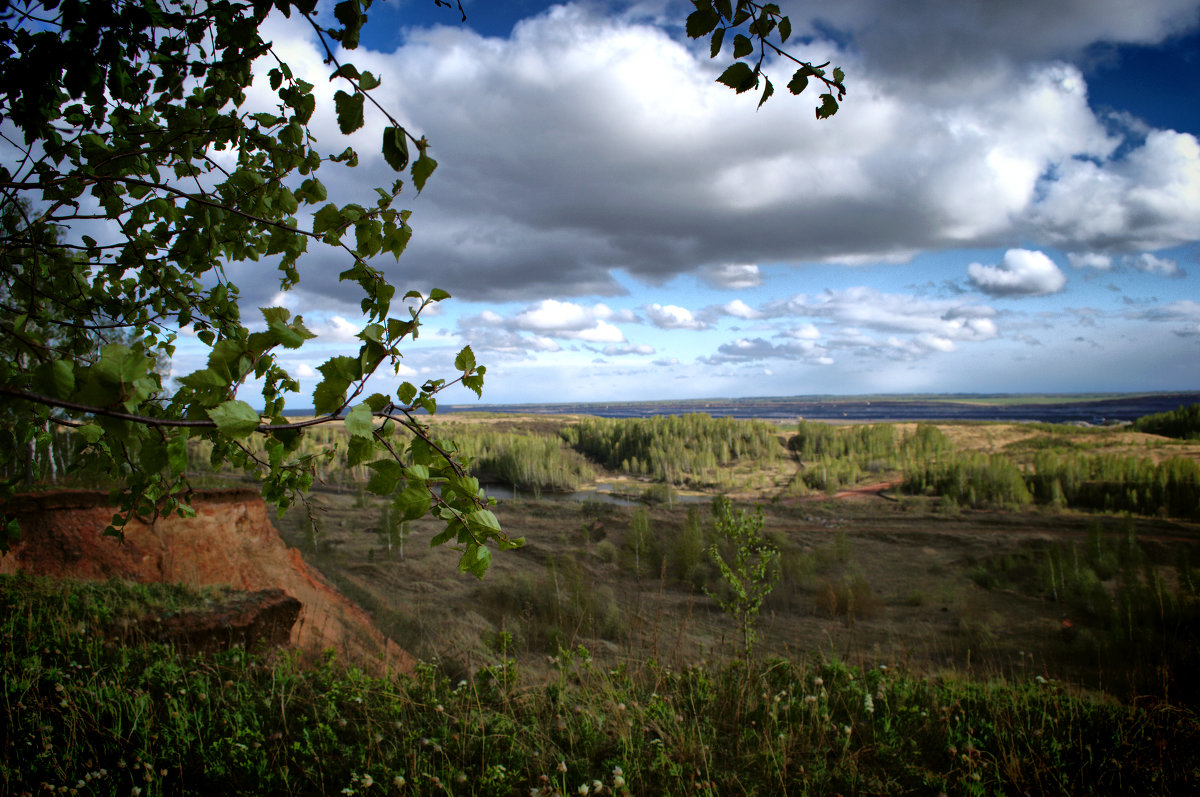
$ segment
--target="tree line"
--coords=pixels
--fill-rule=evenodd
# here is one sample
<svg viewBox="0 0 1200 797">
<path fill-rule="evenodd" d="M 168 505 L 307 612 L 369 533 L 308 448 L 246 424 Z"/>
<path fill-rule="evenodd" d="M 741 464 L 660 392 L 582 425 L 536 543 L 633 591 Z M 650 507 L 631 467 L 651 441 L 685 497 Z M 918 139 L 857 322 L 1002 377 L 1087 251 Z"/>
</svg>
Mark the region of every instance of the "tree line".
<svg viewBox="0 0 1200 797">
<path fill-rule="evenodd" d="M 610 470 L 651 478 L 668 484 L 699 486 L 720 485 L 724 480 L 722 470 L 740 461 L 750 460 L 768 462 L 778 459 L 782 454 L 779 427 L 764 421 L 744 420 L 695 413 L 681 415 L 631 419 L 585 418 L 576 424 L 565 427 L 559 432 L 571 447 Z"/>
</svg>

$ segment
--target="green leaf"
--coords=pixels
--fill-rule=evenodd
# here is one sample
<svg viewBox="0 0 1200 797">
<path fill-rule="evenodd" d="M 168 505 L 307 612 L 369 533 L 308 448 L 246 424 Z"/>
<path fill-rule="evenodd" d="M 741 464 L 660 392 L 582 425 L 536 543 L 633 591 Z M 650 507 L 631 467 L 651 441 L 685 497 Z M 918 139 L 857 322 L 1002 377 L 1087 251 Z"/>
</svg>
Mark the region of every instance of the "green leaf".
<svg viewBox="0 0 1200 797">
<path fill-rule="evenodd" d="M 56 398 L 64 399 L 70 396 L 75 386 L 75 374 L 71 363 L 64 360 L 53 360 L 36 367 L 34 374 L 34 385 L 41 392 Z"/>
<path fill-rule="evenodd" d="M 466 372 L 474 369 L 476 365 L 475 357 L 469 345 L 464 347 L 458 354 L 455 360 L 455 368 L 460 371 Z"/>
<path fill-rule="evenodd" d="M 343 134 L 349 134 L 361 128 L 364 122 L 364 95 L 360 93 L 349 94 L 340 90 L 335 93 L 334 100 L 339 128 Z"/>
<path fill-rule="evenodd" d="M 359 77 L 359 86 L 362 90 L 367 91 L 374 89 L 381 85 L 381 81 L 370 72 L 365 70 Z"/>
<path fill-rule="evenodd" d="M 821 106 L 815 109 L 817 119 L 825 119 L 830 117 L 836 113 L 838 109 L 838 104 L 832 95 L 827 93 L 820 95 L 822 102 Z"/>
<path fill-rule="evenodd" d="M 367 483 L 367 489 L 371 492 L 378 495 L 389 495 L 394 491 L 403 475 L 403 466 L 393 459 L 383 459 L 372 462 L 367 465 L 373 472 Z"/>
<path fill-rule="evenodd" d="M 486 546 L 471 543 L 466 546 L 458 564 L 459 572 L 470 573 L 482 580 L 491 562 L 491 552 Z"/>
<path fill-rule="evenodd" d="M 417 160 L 413 165 L 412 171 L 413 182 L 418 191 L 422 191 L 428 179 L 437 167 L 437 161 L 427 156 L 422 150 Z"/>
<path fill-rule="evenodd" d="M 733 54 L 735 58 L 741 58 L 746 56 L 753 52 L 753 45 L 750 39 L 746 36 L 741 34 L 737 34 L 734 39 Z"/>
<path fill-rule="evenodd" d="M 760 108 L 774 92 L 773 85 L 769 79 L 764 76 L 763 79 L 765 86 L 760 100 L 757 107 Z"/>
<path fill-rule="evenodd" d="M 401 406 L 407 406 L 411 404 L 417 395 L 417 388 L 412 384 L 408 382 L 404 382 L 397 388 L 397 398 Z"/>
<path fill-rule="evenodd" d="M 429 512 L 432 498 L 427 488 L 422 484 L 410 484 L 393 500 L 393 507 L 399 511 L 403 520 L 414 520 L 422 517 Z"/>
<path fill-rule="evenodd" d="M 844 83 L 845 77 L 845 73 L 839 66 L 833 70 L 833 79 L 835 83 L 840 84 Z"/>
<path fill-rule="evenodd" d="M 480 367 L 475 374 L 464 376 L 461 383 L 467 388 L 475 392 L 478 398 L 482 398 L 483 378 L 484 368 Z"/>
<path fill-rule="evenodd" d="M 371 412 L 381 412 L 390 402 L 389 398 L 385 395 L 380 393 L 373 393 L 365 400 L 365 404 L 370 408 Z"/>
<path fill-rule="evenodd" d="M 259 415 L 250 405 L 240 400 L 229 400 L 216 407 L 206 409 L 207 414 L 216 424 L 218 429 L 223 435 L 235 439 L 243 438 L 254 432 L 261 422 Z"/>
<path fill-rule="evenodd" d="M 188 461 L 188 448 L 186 435 L 178 434 L 171 438 L 168 444 L 168 462 L 171 472 L 177 475 L 184 473 L 187 467 Z"/>
<path fill-rule="evenodd" d="M 434 302 L 439 302 L 451 298 L 451 295 L 447 292 L 439 288 L 435 288 L 431 290 L 429 297 L 429 301 Z"/>
<path fill-rule="evenodd" d="M 720 17 L 714 9 L 710 7 L 699 9 L 688 16 L 686 20 L 686 34 L 693 39 L 705 36 L 713 30 L 720 23 Z"/>
<path fill-rule="evenodd" d="M 344 420 L 345 429 L 353 436 L 362 437 L 371 437 L 374 428 L 373 417 L 370 407 L 364 403 L 356 406 L 347 414 Z"/>
<path fill-rule="evenodd" d="M 740 94 L 753 88 L 756 82 L 756 77 L 750 66 L 743 62 L 737 62 L 728 67 L 717 79 L 717 81 L 733 89 Z"/>
<path fill-rule="evenodd" d="M 387 164 L 396 172 L 403 172 L 407 167 L 409 160 L 409 155 L 405 131 L 401 127 L 390 126 L 385 128 L 383 132 L 382 153 Z"/>
<path fill-rule="evenodd" d="M 467 516 L 467 520 L 468 526 L 480 536 L 484 538 L 500 534 L 502 530 L 499 522 L 494 513 L 486 509 L 476 509 Z"/>
<path fill-rule="evenodd" d="M 713 33 L 710 43 L 710 57 L 715 58 L 720 52 L 722 48 L 725 32 L 725 28 L 718 28 Z"/>
<path fill-rule="evenodd" d="M 778 30 L 780 37 L 781 43 L 786 43 L 790 37 L 792 32 L 790 20 L 787 16 L 780 18 L 778 25 Z"/>
<path fill-rule="evenodd" d="M 799 95 L 807 88 L 808 82 L 808 70 L 804 66 L 799 69 L 797 69 L 792 78 L 786 86 L 793 95 Z"/>
<path fill-rule="evenodd" d="M 104 435 L 104 431 L 100 426 L 93 424 L 85 424 L 76 428 L 76 433 L 83 437 L 88 444 L 96 444 Z"/>
</svg>

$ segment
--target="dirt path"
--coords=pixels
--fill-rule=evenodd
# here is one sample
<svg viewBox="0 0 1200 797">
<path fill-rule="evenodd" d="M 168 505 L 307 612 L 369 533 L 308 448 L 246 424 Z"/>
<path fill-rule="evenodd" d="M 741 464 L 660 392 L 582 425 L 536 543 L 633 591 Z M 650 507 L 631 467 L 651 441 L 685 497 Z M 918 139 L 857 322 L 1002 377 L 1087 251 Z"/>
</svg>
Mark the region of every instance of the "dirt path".
<svg viewBox="0 0 1200 797">
<path fill-rule="evenodd" d="M 826 501 L 831 498 L 837 500 L 845 500 L 859 498 L 870 498 L 875 497 L 895 501 L 895 498 L 883 494 L 885 491 L 899 487 L 903 482 L 899 480 L 894 480 L 870 484 L 836 492 L 832 496 L 821 493 L 796 497 L 785 499 L 785 503 Z"/>
</svg>

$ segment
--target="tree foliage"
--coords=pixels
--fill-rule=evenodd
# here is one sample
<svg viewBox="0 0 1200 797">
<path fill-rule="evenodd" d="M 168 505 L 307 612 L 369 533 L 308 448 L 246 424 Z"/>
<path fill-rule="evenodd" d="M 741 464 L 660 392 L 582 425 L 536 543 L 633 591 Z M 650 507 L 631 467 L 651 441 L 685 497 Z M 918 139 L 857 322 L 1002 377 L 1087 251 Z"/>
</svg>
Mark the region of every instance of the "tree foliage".
<svg viewBox="0 0 1200 797">
<path fill-rule="evenodd" d="M 311 484 L 314 454 L 297 454 L 305 426 L 345 417 L 350 459 L 372 467 L 371 490 L 394 496 L 394 508 L 405 520 L 433 512 L 447 524 L 435 542 L 455 541 L 462 550 L 460 569 L 482 575 L 490 558 L 487 543 L 511 545 L 452 450 L 432 438 L 417 413 L 436 411 L 436 395 L 454 381 L 480 392 L 485 371 L 466 347 L 454 362 L 454 379 L 402 384 L 394 395 L 367 394 L 367 382 L 375 373 L 399 370 L 402 342 L 417 336 L 423 310 L 449 296 L 441 290 L 398 296 L 372 259 L 402 254 L 411 234 L 407 212 L 396 205 L 406 181 L 419 192 L 437 167 L 425 139 L 416 137 L 374 100 L 381 79 L 340 59 L 357 45 L 370 0 L 347 0 L 334 6 L 335 25 L 322 25 L 313 0 L 191 2 L 44 0 L 0 3 L 0 108 L 9 147 L 0 170 L 3 211 L 0 270 L 5 305 L 0 323 L 12 354 L 0 366 L 6 442 L 15 449 L 50 423 L 75 429 L 82 461 L 99 462 L 124 484 L 111 533 L 135 515 L 188 512 L 187 448 L 189 439 L 208 439 L 214 462 L 235 464 L 261 479 L 263 495 L 282 509 Z M 237 286 L 226 276 L 230 263 L 261 262 L 285 291 L 299 284 L 298 259 L 323 247 L 342 260 L 341 280 L 357 284 L 366 323 L 356 352 L 328 359 L 312 397 L 317 419 L 293 423 L 284 416 L 286 397 L 300 388 L 278 356 L 315 336 L 284 307 L 263 307 L 255 318 L 243 318 Z M 356 167 L 360 155 L 352 148 L 321 150 L 310 126 L 316 109 L 314 86 L 298 77 L 272 50 L 259 29 L 271 11 L 299 15 L 311 25 L 327 57 L 339 131 L 347 135 L 363 127 L 368 104 L 386 117 L 379 153 L 397 175 L 362 204 L 327 201 L 327 172 Z M 179 330 L 209 346 L 207 363 L 168 390 L 154 366 L 157 354 L 173 355 Z M 112 328 L 128 331 L 126 342 L 93 347 L 97 334 Z M 261 382 L 261 398 L 251 403 L 238 394 L 248 381 Z M 271 91 L 270 104 L 251 104 L 252 88 Z M 266 439 L 259 452 L 245 444 L 252 434 Z"/>
<path fill-rule="evenodd" d="M 819 94 L 820 103 L 815 111 L 817 119 L 825 119 L 834 115 L 845 95 L 845 74 L 839 66 L 827 71 L 828 62 L 816 65 L 798 59 L 781 48 L 792 36 L 792 23 L 776 3 L 761 4 L 746 0 L 692 0 L 696 10 L 687 17 L 686 28 L 688 36 L 694 39 L 709 37 L 711 58 L 716 58 L 722 53 L 732 32 L 732 54 L 735 59 L 716 80 L 740 94 L 762 87 L 759 108 L 774 94 L 774 86 L 763 69 L 764 62 L 770 54 L 792 62 L 797 66 L 786 87 L 794 96 L 803 93 L 812 81 L 824 85 L 825 91 Z"/>
<path fill-rule="evenodd" d="M 1176 410 L 1144 416 L 1133 422 L 1132 428 L 1137 431 L 1179 439 L 1200 439 L 1200 404 L 1180 405 Z"/>
<path fill-rule="evenodd" d="M 263 497 L 283 510 L 312 485 L 319 454 L 300 446 L 307 429 L 342 418 L 349 436 L 344 455 L 349 467 L 369 467 L 368 489 L 390 498 L 399 523 L 431 513 L 446 523 L 432 544 L 454 542 L 461 551 L 460 569 L 481 576 L 490 561 L 489 545 L 513 546 L 451 445 L 434 438 L 419 416 L 437 411 L 437 394 L 456 382 L 481 395 L 485 370 L 468 346 L 457 355 L 450 378 L 403 384 L 391 395 L 367 390 L 374 375 L 399 372 L 403 343 L 418 336 L 423 311 L 450 296 L 443 290 L 397 294 L 375 259 L 401 256 L 412 233 L 399 199 L 405 187 L 420 192 L 437 167 L 428 142 L 403 125 L 376 100 L 381 78 L 342 59 L 358 45 L 372 0 L 340 0 L 329 18 L 308 0 L 0 0 L 0 354 L 0 439 L 4 453 L 27 449 L 59 426 L 74 433 L 73 467 L 99 468 L 115 477 L 117 510 L 106 532 L 116 534 L 131 517 L 189 513 L 188 448 L 206 440 L 213 464 L 241 468 L 260 480 Z M 244 317 L 231 265 L 258 264 L 255 279 L 274 279 L 285 293 L 300 283 L 300 258 L 318 251 L 341 262 L 340 280 L 356 285 L 365 322 L 356 350 L 326 360 L 311 399 L 317 417 L 300 423 L 285 416 L 287 398 L 301 389 L 280 358 L 315 337 L 302 320 L 283 307 L 265 307 Z M 333 109 L 341 136 L 353 135 L 373 113 L 384 118 L 378 151 L 362 156 L 381 159 L 395 175 L 357 201 L 341 204 L 328 199 L 328 175 L 357 167 L 361 155 L 352 147 L 315 140 L 316 87 L 298 76 L 263 37 L 262 23 L 275 12 L 311 25 L 334 85 Z M 741 27 L 773 52 L 772 31 L 786 42 L 786 21 L 774 6 L 712 4 L 712 25 L 689 18 L 688 33 Z M 156 364 L 173 355 L 180 333 L 208 347 L 205 365 L 168 386 Z M 804 67 L 840 93 L 840 71 L 830 81 L 819 68 Z M 0 481 L 0 501 L 13 493 L 20 477 Z M 2 518 L 6 540 L 16 532 L 15 520 Z M 262 396 L 244 397 L 249 382 Z"/>
<path fill-rule="evenodd" d="M 742 634 L 743 651 L 746 661 L 750 659 L 757 637 L 755 626 L 763 603 L 778 583 L 780 572 L 778 565 L 781 553 L 765 536 L 762 531 L 764 521 L 761 507 L 752 514 L 744 510 L 734 510 L 732 503 L 725 496 L 719 496 L 711 503 L 715 534 L 719 542 L 709 547 L 709 555 L 719 571 L 725 588 L 724 593 L 706 591 L 726 613 L 735 619 Z"/>
</svg>

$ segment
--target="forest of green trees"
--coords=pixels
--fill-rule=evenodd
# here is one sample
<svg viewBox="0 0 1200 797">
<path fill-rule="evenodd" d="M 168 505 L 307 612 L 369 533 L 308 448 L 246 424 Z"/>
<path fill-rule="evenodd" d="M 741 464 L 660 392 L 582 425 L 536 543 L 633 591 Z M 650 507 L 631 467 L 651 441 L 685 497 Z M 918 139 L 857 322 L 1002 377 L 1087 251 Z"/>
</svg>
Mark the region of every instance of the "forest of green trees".
<svg viewBox="0 0 1200 797">
<path fill-rule="evenodd" d="M 1179 439 L 1200 439 L 1200 403 L 1186 406 L 1180 406 L 1176 410 L 1144 416 L 1133 423 L 1132 428 L 1137 431 Z"/>
<path fill-rule="evenodd" d="M 1105 431 L 1069 433 L 1059 428 L 1000 452 L 959 451 L 936 425 L 922 423 L 908 429 L 892 424 L 835 425 L 801 421 L 790 436 L 785 428 L 766 422 L 691 414 L 631 419 L 589 418 L 564 422 L 557 431 L 499 430 L 483 424 L 460 420 L 439 425 L 435 434 L 448 446 L 452 445 L 483 484 L 502 484 L 537 495 L 543 492 L 571 492 L 610 473 L 650 481 L 665 487 L 730 490 L 732 468 L 766 471 L 795 464 L 792 492 L 831 492 L 874 480 L 899 479 L 902 493 L 939 497 L 945 506 L 968 508 L 1014 508 L 1031 505 L 1080 510 L 1200 518 L 1200 466 L 1194 458 L 1179 455 L 1160 459 L 1090 449 Z M 308 457 L 316 484 L 338 489 L 357 490 L 372 476 L 366 464 L 351 464 L 346 448 L 333 445 L 347 433 L 338 426 L 311 429 L 296 454 Z M 36 455 L 48 483 L 87 487 L 106 486 L 106 474 L 74 471 L 78 442 L 51 430 L 37 440 Z M 198 487 L 231 475 L 211 477 L 210 445 L 195 440 L 188 450 L 189 468 Z M 1145 419 L 1150 426 L 1186 433 L 1198 413 L 1195 406 Z M 23 467 L 16 461 L 0 464 L 4 477 L 19 478 Z"/>
<path fill-rule="evenodd" d="M 571 447 L 609 469 L 637 476 L 646 476 L 668 484 L 701 486 L 722 484 L 722 469 L 738 461 L 749 459 L 769 463 L 782 456 L 779 427 L 763 421 L 739 420 L 725 417 L 715 418 L 705 414 L 682 415 L 632 419 L 584 418 L 579 423 L 562 427 L 561 434 Z"/>
</svg>

